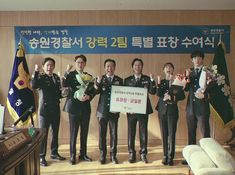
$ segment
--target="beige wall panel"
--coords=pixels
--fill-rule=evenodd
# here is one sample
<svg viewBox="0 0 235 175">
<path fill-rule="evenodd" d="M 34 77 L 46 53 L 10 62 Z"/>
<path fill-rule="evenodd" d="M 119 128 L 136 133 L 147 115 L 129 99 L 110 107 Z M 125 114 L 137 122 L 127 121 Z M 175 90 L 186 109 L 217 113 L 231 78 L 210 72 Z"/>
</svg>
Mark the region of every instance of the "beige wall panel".
<svg viewBox="0 0 235 175">
<path fill-rule="evenodd" d="M 226 25 L 230 25 L 234 27 L 235 23 L 235 20 L 232 19 L 235 19 L 235 15 L 234 10 L 227 10 L 229 11 L 225 11 L 219 12 L 218 11 L 215 13 L 220 14 L 221 14 L 221 20 L 222 24 Z M 234 43 L 233 41 L 232 43 Z"/>
<path fill-rule="evenodd" d="M 13 27 L 11 26 L 15 25 L 18 18 L 18 16 L 16 12 L 0 12 L 0 26 L 2 27 L 9 26 Z"/>
<path fill-rule="evenodd" d="M 77 11 L 64 11 L 60 12 L 60 25 L 78 25 L 80 22 L 80 17 L 81 19 L 80 15 L 81 13 Z"/>
<path fill-rule="evenodd" d="M 216 11 L 181 11 L 180 14 L 180 24 L 191 25 L 208 25 L 206 24 L 215 25 L 223 24 L 225 23 L 221 23 L 221 13 L 219 13 Z"/>
<path fill-rule="evenodd" d="M 8 93 L 9 84 L 14 60 L 15 53 L 14 44 L 14 38 L 13 29 L 10 27 L 0 27 L 0 104 L 4 105 L 6 104 L 6 100 Z M 6 124 L 11 123 L 13 122 L 12 118 L 9 117 L 9 115 L 7 115 L 5 119 L 6 119 Z M 8 114 L 9 113 L 7 111 L 6 114 Z"/>
<path fill-rule="evenodd" d="M 170 25 L 175 25 L 179 24 L 180 16 L 181 18 L 179 11 L 171 11 L 165 10 L 167 11 L 146 11 L 140 12 L 140 17 L 142 24 L 147 25 L 167 25 L 172 24 Z"/>
<path fill-rule="evenodd" d="M 9 83 L 13 64 L 15 51 L 14 42 L 14 26 L 51 26 L 56 25 L 60 26 L 67 25 L 71 26 L 86 25 L 231 25 L 231 50 L 230 54 L 226 54 L 226 58 L 231 86 L 232 92 L 235 95 L 235 72 L 234 67 L 235 49 L 235 42 L 233 38 L 235 37 L 235 11 L 192 11 L 188 10 L 180 11 L 110 11 L 55 11 L 25 12 L 0 12 L 0 90 L 0 103 L 5 104 L 7 96 Z M 116 74 L 123 78 L 132 74 L 131 64 L 132 60 L 136 57 L 142 58 L 144 62 L 144 74 L 153 73 L 155 77 L 159 75 L 163 76 L 162 68 L 165 62 L 172 62 L 175 66 L 175 73 L 183 73 L 185 69 L 192 66 L 191 60 L 189 54 L 87 54 L 88 59 L 86 71 L 95 76 L 104 74 L 103 62 L 107 58 L 113 58 L 117 61 Z M 33 72 L 35 64 L 41 64 L 42 60 L 47 56 L 52 56 L 56 61 L 56 66 L 55 73 L 60 72 L 61 76 L 65 72 L 67 64 L 73 64 L 75 55 L 62 55 L 26 55 L 30 73 Z M 186 100 L 179 103 L 179 107 L 180 115 L 178 123 L 177 136 L 177 143 L 187 143 L 187 129 L 185 113 L 185 108 Z M 92 111 L 90 125 L 89 141 L 98 141 L 98 124 L 96 116 L 96 110 L 99 96 L 96 96 L 91 103 L 92 107 Z M 154 113 L 149 117 L 149 138 L 150 142 L 160 142 L 161 136 L 158 121 L 157 113 L 154 109 Z M 211 134 L 221 141 L 223 141 L 230 137 L 229 129 L 225 129 L 211 118 Z M 69 131 L 68 114 L 61 110 L 61 121 L 60 135 L 61 143 L 68 143 L 69 137 Z M 119 120 L 119 143 L 127 144 L 127 121 L 126 116 L 122 114 Z M 206 54 L 205 64 L 211 64 L 213 59 L 214 54 Z M 155 108 L 158 99 L 156 96 L 150 95 L 152 103 L 152 107 Z M 7 126 L 11 125 L 12 121 L 7 111 L 6 124 Z M 63 108 L 65 99 L 61 99 L 61 109 Z M 198 131 L 198 138 L 202 137 Z M 38 123 L 36 118 L 36 123 Z"/>
</svg>

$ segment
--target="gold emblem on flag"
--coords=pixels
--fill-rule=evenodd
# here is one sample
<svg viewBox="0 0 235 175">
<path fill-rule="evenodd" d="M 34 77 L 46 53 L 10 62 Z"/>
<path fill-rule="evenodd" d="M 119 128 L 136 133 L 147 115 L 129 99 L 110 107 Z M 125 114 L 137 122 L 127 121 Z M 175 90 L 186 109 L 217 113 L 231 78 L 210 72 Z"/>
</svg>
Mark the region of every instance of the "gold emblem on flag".
<svg viewBox="0 0 235 175">
<path fill-rule="evenodd" d="M 14 85 L 20 90 L 25 89 L 23 88 L 27 88 L 31 89 L 29 82 L 30 77 L 29 76 L 24 69 L 23 64 L 23 62 L 21 62 L 18 67 L 18 76 L 14 82 Z"/>
</svg>

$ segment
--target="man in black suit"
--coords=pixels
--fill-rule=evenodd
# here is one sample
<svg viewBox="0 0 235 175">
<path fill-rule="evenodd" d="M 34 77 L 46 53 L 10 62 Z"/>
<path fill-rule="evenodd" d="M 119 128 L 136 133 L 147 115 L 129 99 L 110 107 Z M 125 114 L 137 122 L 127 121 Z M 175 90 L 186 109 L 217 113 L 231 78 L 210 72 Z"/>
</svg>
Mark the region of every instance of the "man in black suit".
<svg viewBox="0 0 235 175">
<path fill-rule="evenodd" d="M 148 131 L 148 115 L 152 113 L 153 113 L 149 97 L 147 97 L 147 103 L 146 114 L 130 113 L 127 114 L 128 126 L 128 142 L 129 158 L 129 162 L 132 163 L 136 162 L 135 140 L 136 132 L 136 128 L 137 122 L 139 122 L 140 146 L 140 152 L 141 157 L 140 157 L 143 162 L 148 163 L 147 156 Z M 152 74 L 150 74 L 150 77 L 146 75 L 142 74 L 143 66 L 143 62 L 140 58 L 135 58 L 132 62 L 132 68 L 134 73 L 135 74 L 128 77 L 124 80 L 124 85 L 127 86 L 136 87 L 147 88 L 149 93 L 151 94 L 155 94 L 156 92 L 156 87 L 154 79 Z"/>
<path fill-rule="evenodd" d="M 115 70 L 116 66 L 116 62 L 112 59 L 106 59 L 104 63 L 105 74 L 101 78 L 99 77 L 98 76 L 95 85 L 96 93 L 100 95 L 97 110 L 97 114 L 99 125 L 99 140 L 100 158 L 100 162 L 101 164 L 105 164 L 106 160 L 107 148 L 106 140 L 107 130 L 107 126 L 109 123 L 110 139 L 110 159 L 114 164 L 118 164 L 118 161 L 116 157 L 117 151 L 117 145 L 118 135 L 117 131 L 118 127 L 118 123 L 119 113 L 117 112 L 112 112 L 110 111 L 110 107 L 111 89 L 112 85 L 123 85 L 123 79 L 118 76 L 114 75 Z"/>
<path fill-rule="evenodd" d="M 174 65 L 169 62 L 164 64 L 163 70 L 165 74 L 165 79 L 164 79 L 160 81 L 160 78 L 158 78 L 157 89 L 157 95 L 159 98 L 156 110 L 158 110 L 159 121 L 161 130 L 163 147 L 163 157 L 162 162 L 164 165 L 168 165 L 172 166 L 173 165 L 173 161 L 175 154 L 175 138 L 177 126 L 178 117 L 178 109 L 177 102 L 184 99 L 185 97 L 184 91 L 182 86 L 178 86 L 172 85 L 173 81 L 173 77 Z"/>
<path fill-rule="evenodd" d="M 86 65 L 87 60 L 84 55 L 79 55 L 75 57 L 75 71 L 70 71 L 72 67 L 71 65 L 68 65 L 64 76 L 62 80 L 62 86 L 69 88 L 69 92 L 64 106 L 64 111 L 69 113 L 70 133 L 70 162 L 73 166 L 76 162 L 76 143 L 79 126 L 80 126 L 80 151 L 79 160 L 92 161 L 92 159 L 87 156 L 87 139 L 88 135 L 89 125 L 91 110 L 90 102 L 94 96 L 94 92 L 92 80 L 93 80 L 92 76 L 86 72 L 83 71 Z"/>
<path fill-rule="evenodd" d="M 35 71 L 32 77 L 32 85 L 33 89 L 38 89 L 39 91 L 39 128 L 45 128 L 46 130 L 46 136 L 44 140 L 42 142 L 40 148 L 40 164 L 43 166 L 47 166 L 47 162 L 45 159 L 47 147 L 47 139 L 49 127 L 51 126 L 52 131 L 51 152 L 51 158 L 54 159 L 61 160 L 65 160 L 65 158 L 59 155 L 58 152 L 58 136 L 60 121 L 60 107 L 61 89 L 61 85 L 59 76 L 57 74 L 53 73 L 55 66 L 55 60 L 49 57 L 48 57 L 44 59 L 43 63 L 43 67 L 44 73 L 39 73 L 39 67 L 36 63 L 35 67 Z"/>
<path fill-rule="evenodd" d="M 196 133 L 197 125 L 198 123 L 203 138 L 208 137 L 210 137 L 210 129 L 209 118 L 210 114 L 209 99 L 209 94 L 215 84 L 213 81 L 207 81 L 206 89 L 202 90 L 199 91 L 200 88 L 199 81 L 203 66 L 204 54 L 203 52 L 197 50 L 193 52 L 192 51 L 191 57 L 193 64 L 194 67 L 187 71 L 188 73 L 188 83 L 186 84 L 185 91 L 189 91 L 186 108 L 186 114 L 188 130 L 188 143 L 189 145 L 194 144 L 196 144 Z"/>
</svg>

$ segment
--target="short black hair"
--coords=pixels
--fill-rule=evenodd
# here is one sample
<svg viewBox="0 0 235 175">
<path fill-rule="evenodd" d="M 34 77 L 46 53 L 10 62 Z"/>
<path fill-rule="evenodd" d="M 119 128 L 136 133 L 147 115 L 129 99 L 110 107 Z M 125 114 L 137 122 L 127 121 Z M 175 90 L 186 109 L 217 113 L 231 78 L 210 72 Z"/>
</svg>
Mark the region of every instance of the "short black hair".
<svg viewBox="0 0 235 175">
<path fill-rule="evenodd" d="M 192 52 L 191 55 L 191 59 L 195 57 L 202 57 L 200 58 L 204 59 L 204 53 L 203 52 L 199 50 L 196 50 Z"/>
<path fill-rule="evenodd" d="M 104 63 L 104 68 L 107 62 L 111 62 L 115 65 L 113 66 L 116 67 L 116 63 L 115 60 L 109 58 L 105 60 Z"/>
<path fill-rule="evenodd" d="M 134 64 L 136 61 L 142 62 L 141 63 L 143 68 L 143 63 L 142 59 L 138 58 L 134 58 L 134 60 L 132 62 L 132 68 Z"/>
<path fill-rule="evenodd" d="M 46 62 L 51 61 L 52 61 L 55 66 L 55 60 L 54 59 L 50 57 L 46 57 L 46 59 L 45 57 L 42 63 L 42 65 L 45 65 Z"/>
<path fill-rule="evenodd" d="M 174 66 L 173 63 L 169 62 L 168 62 L 164 64 L 163 69 L 167 66 L 170 65 L 174 70 Z"/>
<path fill-rule="evenodd" d="M 75 56 L 74 62 L 75 60 L 75 63 L 77 59 L 80 58 L 85 62 L 87 62 L 87 60 L 86 56 L 81 54 L 82 55 L 79 55 Z"/>
</svg>

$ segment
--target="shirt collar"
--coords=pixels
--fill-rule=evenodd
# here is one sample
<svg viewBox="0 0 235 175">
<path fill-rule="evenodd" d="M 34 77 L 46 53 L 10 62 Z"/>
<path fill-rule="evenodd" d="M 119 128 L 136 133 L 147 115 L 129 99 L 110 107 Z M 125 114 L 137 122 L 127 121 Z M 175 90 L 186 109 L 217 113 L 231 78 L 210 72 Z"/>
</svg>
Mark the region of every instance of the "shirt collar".
<svg viewBox="0 0 235 175">
<path fill-rule="evenodd" d="M 114 75 L 110 76 L 109 76 L 106 74 L 106 77 L 109 78 L 110 77 L 111 79 L 111 81 L 114 77 Z"/>
<path fill-rule="evenodd" d="M 142 75 L 136 76 L 138 75 L 134 75 L 135 79 L 139 78 L 140 80 L 141 76 Z"/>
<path fill-rule="evenodd" d="M 200 67 L 194 67 L 194 70 L 199 69 L 197 70 L 201 70 L 203 66 L 202 64 Z"/>
</svg>

